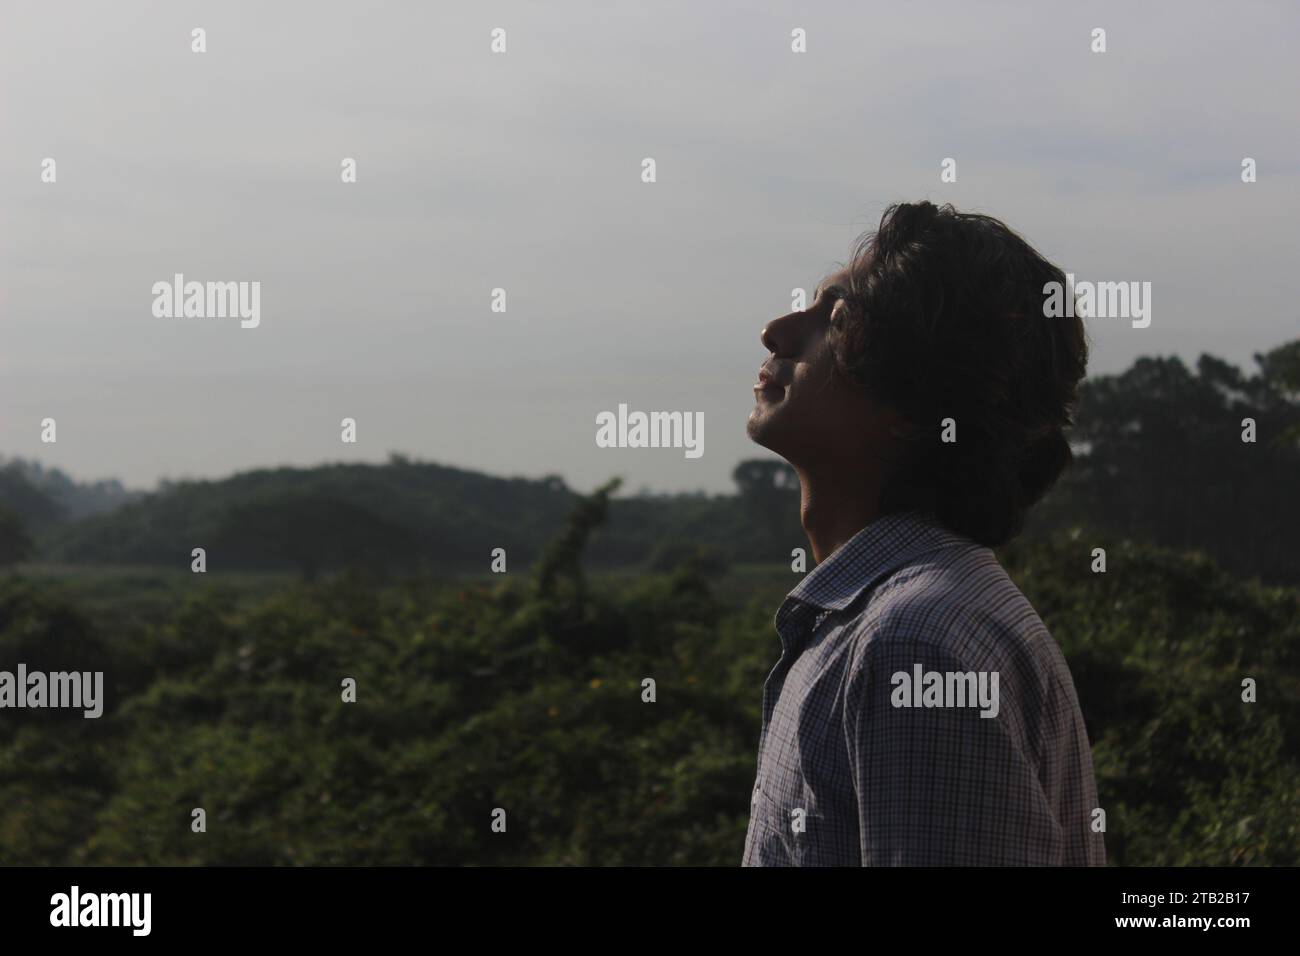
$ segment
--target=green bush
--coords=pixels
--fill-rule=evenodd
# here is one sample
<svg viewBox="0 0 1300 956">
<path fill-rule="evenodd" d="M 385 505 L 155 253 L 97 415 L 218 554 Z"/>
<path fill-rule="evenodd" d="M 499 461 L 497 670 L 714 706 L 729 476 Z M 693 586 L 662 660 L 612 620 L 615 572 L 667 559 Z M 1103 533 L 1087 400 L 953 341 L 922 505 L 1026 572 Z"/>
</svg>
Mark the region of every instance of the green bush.
<svg viewBox="0 0 1300 956">
<path fill-rule="evenodd" d="M 6 711 L 0 721 L 0 862 L 32 864 L 533 864 L 738 865 L 754 771 L 762 681 L 778 655 L 771 616 L 795 576 L 777 565 L 749 603 L 723 607 L 698 570 L 585 582 L 578 557 L 601 512 L 595 507 L 553 547 L 537 573 L 488 584 L 418 580 L 381 584 L 357 573 L 286 586 L 254 601 L 236 602 L 203 587 L 155 617 L 90 617 L 54 593 L 14 575 L 0 581 L 0 669 L 16 664 L 104 669 L 110 692 L 103 719 L 85 720 L 54 712 Z M 1113 864 L 1295 865 L 1300 859 L 1300 591 L 1234 580 L 1207 560 L 1080 533 L 1016 543 L 1001 555 L 1067 654 L 1089 726 Z M 1108 547 L 1108 573 L 1092 574 L 1089 553 L 1096 542 Z M 1241 702 L 1244 677 L 1258 681 L 1258 703 Z M 357 702 L 340 701 L 344 677 L 357 680 Z M 491 813 L 507 810 L 507 832 L 490 832 Z M 194 807 L 207 811 L 206 833 L 190 830 Z M 641 701 L 646 677 L 656 681 L 656 703 Z"/>
</svg>

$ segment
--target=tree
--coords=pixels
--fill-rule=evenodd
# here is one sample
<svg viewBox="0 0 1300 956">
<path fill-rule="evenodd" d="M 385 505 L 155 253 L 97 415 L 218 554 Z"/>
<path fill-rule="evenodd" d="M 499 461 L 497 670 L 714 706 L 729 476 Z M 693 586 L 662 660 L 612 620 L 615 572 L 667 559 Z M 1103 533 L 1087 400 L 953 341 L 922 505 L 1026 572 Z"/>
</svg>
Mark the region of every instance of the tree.
<svg viewBox="0 0 1300 956">
<path fill-rule="evenodd" d="M 0 506 L 11 509 L 27 528 L 39 533 L 44 529 L 57 523 L 65 517 L 63 508 L 43 490 L 37 487 L 27 475 L 21 462 L 13 461 L 0 469 Z"/>
<path fill-rule="evenodd" d="M 1182 550 L 1203 549 L 1235 573 L 1256 575 L 1275 583 L 1300 581 L 1300 556 L 1293 539 L 1300 526 L 1300 448 L 1295 437 L 1300 426 L 1299 341 L 1256 357 L 1260 372 L 1250 376 L 1214 356 L 1202 355 L 1193 371 L 1177 358 L 1141 358 L 1123 374 L 1094 378 L 1084 385 L 1072 439 L 1081 447 L 1071 470 L 1031 517 L 1040 527 L 1080 524 Z M 1255 421 L 1256 442 L 1243 441 L 1244 419 Z"/>
<path fill-rule="evenodd" d="M 762 496 L 774 494 L 781 499 L 799 488 L 798 476 L 794 469 L 786 462 L 772 459 L 748 459 L 738 463 L 733 471 L 732 476 L 741 496 Z"/>
<path fill-rule="evenodd" d="M 752 529 L 756 530 L 757 547 L 755 553 L 773 556 L 787 553 L 792 544 L 801 543 L 803 537 L 799 522 L 799 479 L 794 469 L 784 461 L 769 459 L 750 459 L 739 462 L 731 474 L 738 488 L 740 514 Z"/>
<path fill-rule="evenodd" d="M 34 544 L 21 519 L 13 510 L 0 505 L 0 566 L 14 564 L 27 559 L 34 552 Z"/>
</svg>

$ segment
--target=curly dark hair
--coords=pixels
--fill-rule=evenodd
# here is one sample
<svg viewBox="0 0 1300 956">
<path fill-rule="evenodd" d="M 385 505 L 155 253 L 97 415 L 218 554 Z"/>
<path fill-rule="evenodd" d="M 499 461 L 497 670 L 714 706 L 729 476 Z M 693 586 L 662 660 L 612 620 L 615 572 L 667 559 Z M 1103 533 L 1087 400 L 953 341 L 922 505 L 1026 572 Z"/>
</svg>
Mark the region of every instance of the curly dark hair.
<svg viewBox="0 0 1300 956">
<path fill-rule="evenodd" d="M 848 268 L 849 288 L 842 290 L 846 314 L 831 327 L 829 342 L 840 372 L 861 385 L 874 398 L 899 412 L 912 426 L 905 439 L 908 451 L 883 493 L 882 509 L 885 513 L 916 507 L 930 512 L 950 528 L 992 548 L 1005 543 L 1021 531 L 1027 510 L 1045 494 L 1073 458 L 1067 437 L 1089 351 L 1081 319 L 1044 316 L 1045 284 L 1055 281 L 1065 288 L 1065 274 L 996 218 L 923 202 L 889 206 L 876 229 L 860 238 Z M 942 442 L 941 420 L 955 419 L 956 442 Z"/>
</svg>

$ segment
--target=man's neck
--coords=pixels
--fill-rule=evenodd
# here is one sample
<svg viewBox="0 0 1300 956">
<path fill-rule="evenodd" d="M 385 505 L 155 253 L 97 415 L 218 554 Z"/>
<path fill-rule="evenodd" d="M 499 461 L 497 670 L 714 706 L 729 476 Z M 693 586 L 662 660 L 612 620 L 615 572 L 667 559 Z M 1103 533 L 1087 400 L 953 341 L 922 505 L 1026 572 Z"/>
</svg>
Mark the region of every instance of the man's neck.
<svg viewBox="0 0 1300 956">
<path fill-rule="evenodd" d="M 847 467 L 813 471 L 796 468 L 801 484 L 801 523 L 809 540 L 815 561 L 818 565 L 879 515 L 880 474 Z"/>
</svg>

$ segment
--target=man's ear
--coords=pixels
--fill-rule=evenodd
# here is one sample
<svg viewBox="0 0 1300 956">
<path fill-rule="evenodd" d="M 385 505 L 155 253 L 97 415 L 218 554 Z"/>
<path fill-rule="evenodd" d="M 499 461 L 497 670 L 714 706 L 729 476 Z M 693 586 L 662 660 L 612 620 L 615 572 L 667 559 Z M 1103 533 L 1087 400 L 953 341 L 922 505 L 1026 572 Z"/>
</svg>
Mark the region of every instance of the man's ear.
<svg viewBox="0 0 1300 956">
<path fill-rule="evenodd" d="M 886 440 L 882 442 L 876 453 L 881 460 L 888 463 L 890 467 L 897 467 L 908 458 L 909 449 L 918 434 L 914 425 L 899 413 L 891 408 L 883 411 L 882 432 L 876 433 L 886 435 Z"/>
<path fill-rule="evenodd" d="M 891 438 L 901 441 L 908 441 L 914 438 L 916 434 L 916 429 L 914 425 L 899 413 L 891 409 L 887 413 L 886 429 Z"/>
</svg>

